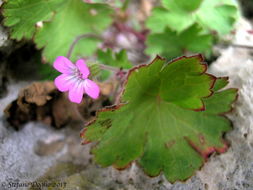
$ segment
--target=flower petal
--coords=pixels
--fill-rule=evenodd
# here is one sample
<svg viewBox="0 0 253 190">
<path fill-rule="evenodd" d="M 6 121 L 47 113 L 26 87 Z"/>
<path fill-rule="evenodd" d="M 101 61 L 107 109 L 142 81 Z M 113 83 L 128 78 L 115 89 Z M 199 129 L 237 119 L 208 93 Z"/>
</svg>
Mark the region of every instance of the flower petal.
<svg viewBox="0 0 253 190">
<path fill-rule="evenodd" d="M 83 79 L 87 79 L 90 73 L 88 66 L 85 64 L 85 60 L 81 59 L 79 59 L 78 61 L 77 59 L 76 65 L 80 72 L 81 72 L 82 76 Z"/>
<path fill-rule="evenodd" d="M 62 73 L 67 74 L 73 73 L 73 70 L 76 69 L 76 66 L 69 60 L 65 57 L 64 56 L 60 56 L 58 57 L 57 57 L 53 65 L 56 70 Z"/>
<path fill-rule="evenodd" d="M 73 76 L 68 74 L 62 74 L 58 76 L 54 81 L 55 86 L 57 87 L 59 91 L 64 92 L 68 91 L 69 90 L 71 86 L 73 86 L 76 81 L 77 81 L 76 77 Z"/>
<path fill-rule="evenodd" d="M 92 80 L 86 79 L 84 82 L 84 92 L 90 96 L 91 98 L 96 99 L 98 98 L 100 91 L 100 89 L 98 85 L 94 82 Z"/>
<path fill-rule="evenodd" d="M 81 79 L 77 80 L 78 81 L 74 83 L 74 84 L 70 89 L 69 94 L 69 98 L 71 102 L 77 103 L 81 103 L 83 96 L 84 91 L 83 84 L 83 80 L 79 80 Z"/>
</svg>

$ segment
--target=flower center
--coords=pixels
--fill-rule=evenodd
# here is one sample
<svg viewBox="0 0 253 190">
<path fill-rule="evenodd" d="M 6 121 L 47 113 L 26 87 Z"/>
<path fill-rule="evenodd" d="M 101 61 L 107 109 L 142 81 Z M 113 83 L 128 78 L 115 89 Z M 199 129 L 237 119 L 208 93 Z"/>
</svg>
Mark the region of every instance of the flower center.
<svg viewBox="0 0 253 190">
<path fill-rule="evenodd" d="M 79 70 L 79 69 L 76 68 L 74 71 L 74 75 L 79 78 L 82 79 L 83 79 L 83 75 L 82 74 Z"/>
</svg>

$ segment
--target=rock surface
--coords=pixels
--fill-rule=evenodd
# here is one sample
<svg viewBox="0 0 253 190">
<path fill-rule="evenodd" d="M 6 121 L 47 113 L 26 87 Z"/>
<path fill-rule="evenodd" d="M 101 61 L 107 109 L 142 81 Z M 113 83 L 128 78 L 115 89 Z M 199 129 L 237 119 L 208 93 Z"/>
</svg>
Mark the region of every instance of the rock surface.
<svg viewBox="0 0 253 190">
<path fill-rule="evenodd" d="M 44 174 L 47 168 L 51 166 L 57 158 L 61 156 L 67 149 L 64 149 L 53 156 L 43 157 L 38 156 L 34 151 L 34 148 L 39 140 L 43 140 L 50 138 L 56 138 L 58 139 L 63 137 L 63 134 L 39 123 L 30 123 L 25 126 L 23 130 L 17 132 L 8 126 L 3 117 L 3 110 L 7 104 L 16 98 L 18 93 L 18 90 L 28 83 L 19 83 L 14 85 L 9 86 L 8 92 L 9 91 L 8 95 L 4 98 L 0 100 L 0 190 L 8 189 L 12 189 L 4 185 L 4 183 L 17 181 L 22 182 L 26 182 L 35 180 L 39 176 Z"/>
<path fill-rule="evenodd" d="M 206 184 L 206 189 L 211 190 L 253 190 L 253 103 L 253 77 L 253 63 L 252 50 L 243 48 L 234 47 L 230 47 L 227 49 L 223 50 L 221 56 L 211 67 L 210 72 L 218 76 L 229 76 L 230 80 L 229 87 L 235 87 L 239 89 L 239 97 L 234 106 L 234 110 L 227 115 L 233 123 L 234 129 L 225 136 L 230 141 L 231 147 L 225 154 L 218 156 L 214 156 L 197 175 L 201 179 L 202 183 Z M 233 44 L 253 45 L 253 35 L 247 32 L 253 28 L 245 21 L 241 21 Z"/>
<path fill-rule="evenodd" d="M 1 185 L 8 182 L 19 182 L 46 181 L 51 182 L 55 180 L 59 180 L 56 175 L 60 173 L 63 181 L 67 183 L 67 187 L 73 189 L 106 190 L 180 190 L 253 190 L 253 98 L 253 70 L 252 51 L 244 48 L 232 47 L 233 46 L 221 50 L 221 55 L 217 61 L 213 63 L 209 71 L 215 75 L 226 76 L 230 76 L 230 87 L 237 87 L 239 90 L 239 97 L 234 106 L 236 108 L 227 116 L 233 121 L 234 129 L 225 136 L 230 142 L 231 146 L 227 152 L 221 155 L 212 155 L 210 159 L 200 171 L 194 176 L 184 183 L 180 182 L 173 184 L 168 183 L 162 175 L 155 178 L 149 178 L 134 164 L 128 169 L 121 171 L 116 170 L 111 167 L 106 168 L 102 168 L 92 162 L 89 152 L 91 145 L 80 146 L 79 132 L 82 126 L 68 127 L 64 129 L 58 130 L 53 129 L 48 126 L 39 123 L 33 122 L 26 124 L 23 129 L 17 132 L 10 128 L 4 120 L 2 112 L 6 105 L 17 97 L 19 89 L 28 83 L 16 83 L 9 86 L 8 95 L 4 98 L 0 99 L 0 190 L 12 189 Z M 238 44 L 249 45 L 253 45 L 253 35 L 246 32 L 253 29 L 246 21 L 241 21 L 235 37 L 234 43 Z M 80 168 L 74 172 L 73 168 Z"/>
<path fill-rule="evenodd" d="M 7 81 L 6 72 L 6 64 L 5 57 L 9 55 L 11 51 L 10 48 L 12 44 L 12 42 L 9 38 L 7 30 L 0 24 L 0 99 L 4 94 L 5 96 L 6 90 L 6 85 Z M 0 8 L 3 3 L 3 2 L 4 1 L 0 0 Z"/>
</svg>

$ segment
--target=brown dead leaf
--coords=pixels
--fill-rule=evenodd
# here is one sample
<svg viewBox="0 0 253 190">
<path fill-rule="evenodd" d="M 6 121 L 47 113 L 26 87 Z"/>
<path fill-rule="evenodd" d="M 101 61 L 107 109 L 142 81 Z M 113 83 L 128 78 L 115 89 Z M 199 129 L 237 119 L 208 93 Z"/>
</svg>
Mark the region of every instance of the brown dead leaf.
<svg viewBox="0 0 253 190">
<path fill-rule="evenodd" d="M 37 106 L 41 106 L 45 104 L 50 100 L 52 99 L 52 95 L 49 94 L 54 93 L 52 92 L 56 91 L 56 88 L 52 82 L 47 82 L 39 83 L 41 82 L 36 82 L 32 84 L 32 85 L 25 88 L 20 92 L 19 96 L 24 97 L 25 97 L 25 100 L 29 103 L 33 103 L 37 105 Z"/>
<path fill-rule="evenodd" d="M 62 93 L 57 90 L 53 82 L 36 82 L 20 90 L 17 100 L 15 100 L 5 108 L 4 112 L 8 122 L 17 130 L 25 123 L 29 121 L 41 121 L 48 125 L 51 125 L 57 128 L 60 128 L 72 122 L 76 122 L 76 121 L 84 123 L 90 119 L 94 116 L 96 111 L 104 106 L 109 105 L 108 95 L 113 91 L 113 87 L 111 84 L 103 83 L 98 84 L 101 88 L 101 94 L 99 99 L 94 100 L 85 95 L 81 104 L 76 104 L 69 101 L 67 93 Z"/>
</svg>

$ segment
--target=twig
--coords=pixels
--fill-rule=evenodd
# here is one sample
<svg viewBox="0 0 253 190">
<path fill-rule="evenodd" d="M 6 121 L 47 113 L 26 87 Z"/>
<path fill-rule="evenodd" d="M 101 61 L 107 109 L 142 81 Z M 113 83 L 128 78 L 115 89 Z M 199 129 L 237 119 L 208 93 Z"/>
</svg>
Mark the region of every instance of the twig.
<svg viewBox="0 0 253 190">
<path fill-rule="evenodd" d="M 83 34 L 79 36 L 78 35 L 72 43 L 67 54 L 67 58 L 70 59 L 70 58 L 75 46 L 78 42 L 80 40 L 84 38 L 92 38 L 97 39 L 103 41 L 104 39 L 100 36 L 96 34 L 92 34 L 91 33 L 87 34 Z"/>
<path fill-rule="evenodd" d="M 253 49 L 253 46 L 247 45 L 233 44 L 231 44 L 232 47 L 241 48 L 249 49 Z"/>
</svg>

